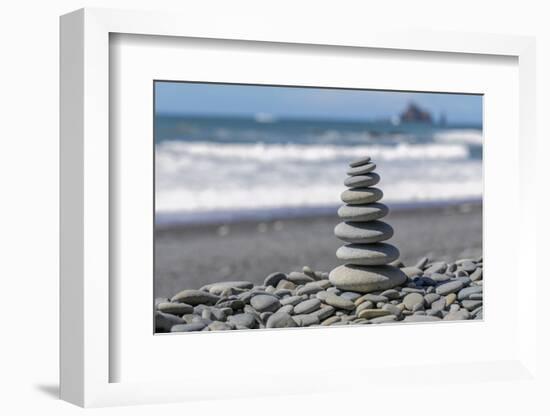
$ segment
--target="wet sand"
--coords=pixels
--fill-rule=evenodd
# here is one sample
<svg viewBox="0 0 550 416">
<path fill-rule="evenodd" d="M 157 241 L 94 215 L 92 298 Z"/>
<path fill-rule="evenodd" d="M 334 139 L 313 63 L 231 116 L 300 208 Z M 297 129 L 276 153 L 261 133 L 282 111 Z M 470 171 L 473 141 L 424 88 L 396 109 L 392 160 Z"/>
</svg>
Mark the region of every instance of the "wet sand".
<svg viewBox="0 0 550 416">
<path fill-rule="evenodd" d="M 328 271 L 340 264 L 335 255 L 336 249 L 343 243 L 334 236 L 333 229 L 340 219 L 335 215 L 261 222 L 251 221 L 225 224 L 163 226 L 155 231 L 155 297 L 170 297 L 180 290 L 200 287 L 208 283 L 232 280 L 246 280 L 259 285 L 268 274 L 277 271 L 287 272 L 298 270 L 307 265 L 316 270 Z M 401 255 L 400 260 L 406 265 L 413 265 L 420 257 L 427 256 L 432 259 L 450 262 L 461 258 L 476 257 L 482 254 L 482 204 L 468 203 L 441 207 L 428 207 L 394 210 L 383 220 L 393 226 L 395 233 L 390 242 L 399 248 Z"/>
</svg>

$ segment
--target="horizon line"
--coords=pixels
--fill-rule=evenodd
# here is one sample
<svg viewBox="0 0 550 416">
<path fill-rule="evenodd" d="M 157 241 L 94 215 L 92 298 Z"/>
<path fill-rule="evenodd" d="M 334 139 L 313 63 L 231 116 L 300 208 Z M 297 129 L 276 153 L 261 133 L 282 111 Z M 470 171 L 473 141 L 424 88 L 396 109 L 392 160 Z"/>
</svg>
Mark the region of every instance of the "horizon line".
<svg viewBox="0 0 550 416">
<path fill-rule="evenodd" d="M 263 122 L 266 124 L 275 123 L 281 120 L 285 121 L 292 120 L 331 121 L 340 121 L 364 123 L 367 122 L 378 122 L 385 121 L 390 122 L 394 116 L 366 118 L 354 117 L 338 117 L 307 115 L 302 116 L 290 115 L 279 115 L 272 113 L 261 112 L 255 113 L 242 113 L 237 114 L 229 113 L 202 113 L 184 112 L 156 111 L 154 116 L 182 117 L 207 118 L 226 118 L 255 119 L 262 116 L 272 117 L 273 121 Z M 465 124 L 471 124 L 481 126 L 483 125 L 483 120 L 459 119 L 453 120 L 452 117 L 450 121 L 448 118 L 446 124 L 441 124 L 437 119 L 430 123 L 418 122 L 409 122 L 399 123 L 395 125 L 406 124 L 450 125 L 462 123 Z"/>
</svg>

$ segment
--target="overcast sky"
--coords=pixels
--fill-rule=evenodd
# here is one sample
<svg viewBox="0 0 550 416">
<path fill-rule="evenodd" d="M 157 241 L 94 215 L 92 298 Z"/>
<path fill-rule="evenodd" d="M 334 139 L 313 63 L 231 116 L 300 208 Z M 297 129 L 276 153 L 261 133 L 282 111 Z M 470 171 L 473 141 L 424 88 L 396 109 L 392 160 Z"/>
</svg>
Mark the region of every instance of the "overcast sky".
<svg viewBox="0 0 550 416">
<path fill-rule="evenodd" d="M 478 95 L 420 93 L 403 92 L 307 88 L 273 87 L 242 85 L 166 82 L 155 82 L 156 113 L 167 114 L 248 116 L 260 113 L 267 113 L 277 117 L 316 118 L 372 119 L 389 118 L 400 113 L 412 101 L 432 113 L 436 119 L 444 112 L 449 122 L 463 122 L 480 124 L 482 119 L 482 97 Z"/>
</svg>

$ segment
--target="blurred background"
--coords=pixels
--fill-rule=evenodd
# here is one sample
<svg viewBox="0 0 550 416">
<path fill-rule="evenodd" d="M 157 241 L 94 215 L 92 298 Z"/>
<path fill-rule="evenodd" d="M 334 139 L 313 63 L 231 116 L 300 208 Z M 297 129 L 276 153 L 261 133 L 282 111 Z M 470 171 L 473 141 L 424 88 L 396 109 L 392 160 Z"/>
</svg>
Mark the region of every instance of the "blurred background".
<svg viewBox="0 0 550 416">
<path fill-rule="evenodd" d="M 197 83 L 155 82 L 155 296 L 169 296 L 183 288 L 197 288 L 207 283 L 225 280 L 248 280 L 258 284 L 273 271 L 289 272 L 308 265 L 318 270 L 328 271 L 338 265 L 334 252 L 342 243 L 333 236 L 333 227 L 339 222 L 336 215 L 348 162 L 370 154 L 382 179 L 377 186 L 384 191 L 383 202 L 391 208 L 386 219 L 395 229 L 391 242 L 400 249 L 402 261 L 409 266 L 424 256 L 446 261 L 481 255 L 482 235 L 482 97 L 478 95 L 443 94 Z"/>
</svg>

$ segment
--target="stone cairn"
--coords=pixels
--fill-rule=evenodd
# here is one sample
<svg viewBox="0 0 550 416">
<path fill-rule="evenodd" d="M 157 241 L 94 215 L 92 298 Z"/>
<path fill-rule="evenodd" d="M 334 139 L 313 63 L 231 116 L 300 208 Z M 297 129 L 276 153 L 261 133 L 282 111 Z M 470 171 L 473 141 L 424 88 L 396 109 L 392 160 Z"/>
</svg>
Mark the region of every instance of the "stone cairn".
<svg viewBox="0 0 550 416">
<path fill-rule="evenodd" d="M 332 284 L 341 290 L 365 293 L 389 289 L 404 284 L 408 277 L 398 268 L 389 264 L 399 259 L 399 252 L 396 247 L 383 241 L 389 240 L 394 234 L 391 225 L 379 220 L 387 215 L 389 211 L 387 206 L 379 202 L 383 196 L 382 190 L 372 187 L 380 181 L 380 176 L 374 172 L 376 166 L 369 156 L 349 163 L 348 177 L 344 183 L 348 188 L 341 195 L 341 199 L 346 204 L 339 208 L 338 215 L 343 221 L 336 226 L 334 232 L 337 237 L 347 243 L 336 251 L 336 257 L 346 263 L 330 271 L 329 279 Z"/>
</svg>

